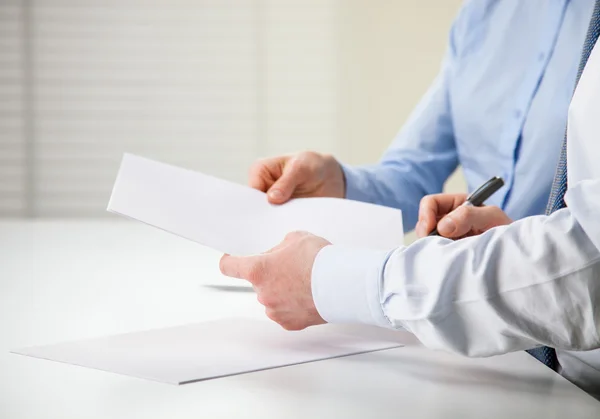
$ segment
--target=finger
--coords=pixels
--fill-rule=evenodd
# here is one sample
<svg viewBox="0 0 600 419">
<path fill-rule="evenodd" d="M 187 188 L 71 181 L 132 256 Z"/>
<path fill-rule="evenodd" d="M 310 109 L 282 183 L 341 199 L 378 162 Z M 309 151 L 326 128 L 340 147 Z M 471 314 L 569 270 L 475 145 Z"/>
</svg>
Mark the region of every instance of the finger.
<svg viewBox="0 0 600 419">
<path fill-rule="evenodd" d="M 256 162 L 250 168 L 248 176 L 248 182 L 249 186 L 265 193 L 281 175 L 283 167 L 286 157 L 277 157 L 275 158 L 263 159 Z"/>
<path fill-rule="evenodd" d="M 420 205 L 419 207 L 418 222 L 415 228 L 415 230 L 417 237 L 421 238 L 427 235 L 435 226 L 437 221 L 437 217 L 436 217 L 438 205 L 436 198 L 437 195 L 428 195 L 421 199 Z"/>
<path fill-rule="evenodd" d="M 289 311 L 289 312 L 279 310 L 275 310 L 269 307 L 268 306 L 265 310 L 266 316 L 271 320 L 277 323 L 286 330 L 291 331 L 297 331 L 305 329 L 309 325 L 298 318 L 297 313 Z"/>
<path fill-rule="evenodd" d="M 306 178 L 306 173 L 308 169 L 305 161 L 297 158 L 293 158 L 284 166 L 282 174 L 269 189 L 267 193 L 270 203 L 281 204 L 286 202 L 290 199 L 297 188 Z"/>
<path fill-rule="evenodd" d="M 287 243 L 289 242 L 298 240 L 298 239 L 312 235 L 312 234 L 306 231 L 292 231 L 286 235 L 282 243 L 281 244 Z"/>
<path fill-rule="evenodd" d="M 426 236 L 436 227 L 439 219 L 449 213 L 464 202 L 466 198 L 466 194 L 447 194 L 436 194 L 425 196 L 421 201 L 419 211 L 419 221 L 415 229 L 416 233 L 419 238 Z"/>
<path fill-rule="evenodd" d="M 248 280 L 252 285 L 256 285 L 261 282 L 264 270 L 262 267 L 263 263 L 260 256 L 250 256 L 242 257 L 225 254 L 221 259 L 219 265 L 221 272 L 226 276 Z"/>
<path fill-rule="evenodd" d="M 508 224 L 513 221 L 499 208 L 495 206 L 472 207 L 468 206 L 461 206 L 444 218 L 438 224 L 438 231 L 442 236 L 450 238 L 458 238 L 470 234 L 480 234 L 494 227 Z"/>
</svg>

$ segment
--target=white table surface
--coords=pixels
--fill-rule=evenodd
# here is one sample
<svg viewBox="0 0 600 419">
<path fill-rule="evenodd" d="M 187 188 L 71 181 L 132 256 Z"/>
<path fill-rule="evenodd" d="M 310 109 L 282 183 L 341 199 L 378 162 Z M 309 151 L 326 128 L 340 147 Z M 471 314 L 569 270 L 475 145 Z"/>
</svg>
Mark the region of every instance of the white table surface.
<svg viewBox="0 0 600 419">
<path fill-rule="evenodd" d="M 242 281 L 225 278 L 218 271 L 219 254 L 192 243 L 146 226 L 127 221 L 107 220 L 103 221 L 0 221 L 0 419 L 39 418 L 242 418 L 384 418 L 388 417 L 453 418 L 600 418 L 600 403 L 522 352 L 485 359 L 471 359 L 426 349 L 417 344 L 397 349 L 294 366 L 185 385 L 179 387 L 68 365 L 10 354 L 9 349 L 188 323 L 230 316 L 263 316 L 262 308 Z M 215 288 L 210 285 L 223 286 L 226 290 Z"/>
</svg>

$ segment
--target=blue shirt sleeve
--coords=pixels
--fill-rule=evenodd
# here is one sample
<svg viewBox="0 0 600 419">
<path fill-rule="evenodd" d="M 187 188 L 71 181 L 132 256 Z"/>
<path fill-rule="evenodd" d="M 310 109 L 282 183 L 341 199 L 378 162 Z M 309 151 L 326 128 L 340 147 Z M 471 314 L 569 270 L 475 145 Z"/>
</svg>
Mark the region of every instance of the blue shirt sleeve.
<svg viewBox="0 0 600 419">
<path fill-rule="evenodd" d="M 456 21 L 450 34 L 450 43 L 440 72 L 429 89 L 378 164 L 365 167 L 351 167 L 342 165 L 346 181 L 346 198 L 398 208 L 402 210 L 404 227 L 406 231 L 413 229 L 417 221 L 419 204 L 422 197 L 428 194 L 441 192 L 445 181 L 458 165 L 458 159 L 453 130 L 452 115 L 449 98 L 449 82 L 456 58 L 455 47 Z"/>
</svg>

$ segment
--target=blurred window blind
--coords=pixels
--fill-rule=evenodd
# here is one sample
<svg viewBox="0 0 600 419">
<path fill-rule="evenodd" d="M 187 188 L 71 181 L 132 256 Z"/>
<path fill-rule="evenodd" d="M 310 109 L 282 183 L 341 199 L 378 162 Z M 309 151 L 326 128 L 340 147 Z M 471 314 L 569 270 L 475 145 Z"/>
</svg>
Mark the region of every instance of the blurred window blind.
<svg viewBox="0 0 600 419">
<path fill-rule="evenodd" d="M 333 153 L 338 151 L 336 147 L 337 127 L 336 123 L 337 95 L 336 74 L 337 76 L 336 17 L 337 7 L 343 7 L 343 3 L 332 0 L 269 0 L 264 8 L 265 48 L 265 67 L 267 78 L 265 85 L 266 139 L 266 150 L 273 155 L 306 149 Z"/>
<path fill-rule="evenodd" d="M 36 213 L 43 215 L 93 215 L 105 207 L 122 153 L 126 151 L 209 172 L 215 175 L 238 179 L 255 156 L 257 147 L 257 39 L 255 2 L 250 0 L 179 1 L 175 0 L 146 1 L 118 0 L 106 1 L 46 0 L 33 3 L 35 90 L 35 153 Z"/>
<path fill-rule="evenodd" d="M 0 212 L 38 216 L 102 216 L 105 209 L 123 151 L 130 152 L 245 183 L 248 167 L 257 157 L 308 148 L 332 151 L 335 144 L 334 44 L 335 36 L 334 0 L 159 0 L 151 2 L 140 0 L 34 0 L 9 3 L 3 0 L 0 7 L 1 113 Z M 23 98 L 29 98 L 29 113 L 21 111 Z M 28 95 L 22 92 L 23 82 L 29 80 Z M 29 62 L 30 78 L 21 68 Z M 30 127 L 29 142 L 22 134 Z M 27 61 L 21 56 L 26 45 Z"/>
<path fill-rule="evenodd" d="M 26 152 L 24 119 L 25 112 L 23 100 L 24 95 L 23 84 L 23 25 L 23 10 L 19 1 L 1 0 L 0 5 L 0 216 L 17 216 L 23 214 L 26 204 L 26 184 L 25 161 Z"/>
</svg>

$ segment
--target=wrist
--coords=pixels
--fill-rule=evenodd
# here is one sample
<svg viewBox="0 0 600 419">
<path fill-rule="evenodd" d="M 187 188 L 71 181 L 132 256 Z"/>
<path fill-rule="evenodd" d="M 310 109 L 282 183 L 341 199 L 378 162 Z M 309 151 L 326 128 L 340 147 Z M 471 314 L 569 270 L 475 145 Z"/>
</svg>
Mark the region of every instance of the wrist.
<svg viewBox="0 0 600 419">
<path fill-rule="evenodd" d="M 323 157 L 325 161 L 325 166 L 327 169 L 325 174 L 326 178 L 331 180 L 331 188 L 330 190 L 331 194 L 330 196 L 338 198 L 344 198 L 346 195 L 346 180 L 342 166 L 334 157 L 335 156 L 326 153 Z"/>
</svg>

